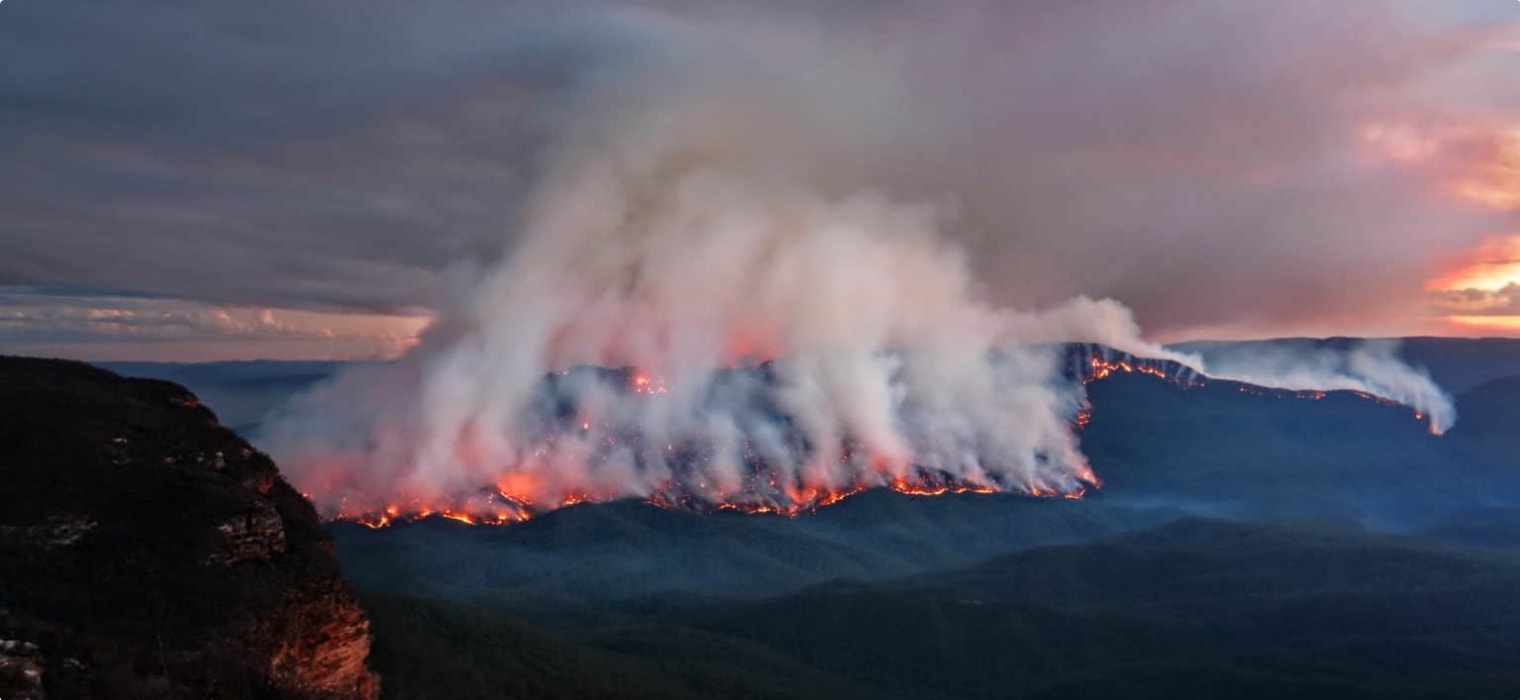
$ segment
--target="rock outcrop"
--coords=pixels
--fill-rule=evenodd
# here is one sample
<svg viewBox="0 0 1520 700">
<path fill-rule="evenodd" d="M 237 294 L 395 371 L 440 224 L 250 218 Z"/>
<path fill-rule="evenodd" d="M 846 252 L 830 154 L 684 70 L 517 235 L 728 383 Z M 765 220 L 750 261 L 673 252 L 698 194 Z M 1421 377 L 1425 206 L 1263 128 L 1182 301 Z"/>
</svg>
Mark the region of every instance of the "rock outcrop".
<svg viewBox="0 0 1520 700">
<path fill-rule="evenodd" d="M 365 666 L 371 642 L 367 620 L 332 558 L 331 543 L 311 505 L 281 479 L 274 464 L 225 427 L 185 389 L 163 381 L 128 379 L 81 363 L 0 356 L 0 698 L 299 698 L 303 700 L 371 700 L 378 696 L 378 678 Z"/>
</svg>

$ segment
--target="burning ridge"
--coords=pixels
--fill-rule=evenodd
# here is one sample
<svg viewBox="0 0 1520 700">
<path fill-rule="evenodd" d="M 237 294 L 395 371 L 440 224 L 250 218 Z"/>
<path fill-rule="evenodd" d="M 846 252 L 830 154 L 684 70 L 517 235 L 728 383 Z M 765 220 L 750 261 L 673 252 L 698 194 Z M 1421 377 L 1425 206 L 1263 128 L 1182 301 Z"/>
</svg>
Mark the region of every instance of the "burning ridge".
<svg viewBox="0 0 1520 700">
<path fill-rule="evenodd" d="M 783 478 L 751 440 L 743 440 L 741 484 L 725 489 L 709 481 L 705 465 L 718 457 L 713 444 L 695 440 L 654 446 L 635 422 L 599 425 L 583 418 L 569 387 L 595 381 L 643 401 L 659 401 L 666 390 L 662 382 L 631 368 L 611 369 L 585 366 L 546 375 L 538 396 L 535 435 L 548 452 L 567 436 L 596 435 L 603 450 L 587 459 L 599 459 L 616 449 L 641 454 L 650 448 L 660 451 L 663 460 L 674 467 L 675 476 L 656 487 L 643 500 L 659 507 L 697 512 L 731 511 L 792 516 L 812 512 L 871 488 L 886 488 L 913 496 L 935 496 L 948 494 L 1016 492 L 1038 497 L 1080 498 L 1088 488 L 1100 485 L 1096 477 L 1086 470 L 1079 482 L 1059 489 L 1020 485 L 992 474 L 977 480 L 962 479 L 946 471 L 912 464 L 895 473 L 878 458 L 871 457 L 862 440 L 846 439 L 839 451 L 839 468 L 849 476 L 840 482 L 811 484 Z M 335 518 L 378 527 L 437 516 L 471 524 L 507 524 L 525 521 L 538 514 L 578 503 L 619 500 L 622 494 L 571 491 L 549 501 L 530 495 L 536 489 L 529 475 L 508 471 L 490 488 L 448 504 L 436 506 L 421 500 L 399 500 L 378 511 L 339 511 Z M 738 392 L 755 412 L 784 428 L 783 438 L 799 453 L 817 453 L 779 404 L 773 391 L 778 382 L 772 362 L 721 371 L 709 390 L 730 402 Z"/>
<path fill-rule="evenodd" d="M 672 469 L 672 475 L 641 498 L 658 507 L 695 512 L 731 511 L 792 517 L 816 511 L 868 489 L 885 488 L 914 497 L 967 493 L 1016 493 L 1034 497 L 1082 498 L 1088 489 L 1102 486 L 1098 476 L 1084 466 L 1072 483 L 1051 487 L 1016 483 L 992 471 L 973 479 L 918 464 L 893 466 L 871 455 L 860 440 L 847 438 L 838 452 L 840 464 L 825 473 L 837 476 L 814 483 L 782 477 L 751 439 L 742 440 L 741 482 L 724 486 L 713 482 L 704 466 L 721 457 L 713 444 L 697 440 L 653 446 L 635 421 L 598 425 L 583 417 L 573 388 L 592 381 L 639 401 L 658 402 L 667 389 L 663 381 L 632 368 L 613 369 L 583 366 L 545 375 L 535 400 L 533 435 L 550 452 L 561 440 L 594 438 L 598 451 L 585 457 L 590 460 L 606 458 L 614 450 L 646 455 L 653 449 Z M 437 516 L 471 524 L 513 524 L 568 505 L 624 499 L 626 494 L 571 490 L 547 500 L 530 472 L 506 471 L 491 485 L 447 502 L 400 498 L 380 509 L 352 507 L 345 501 L 333 517 L 378 528 Z M 1067 344 L 1062 376 L 1078 386 L 1123 374 L 1145 375 L 1188 389 L 1218 382 L 1177 361 L 1139 357 L 1095 344 Z M 775 363 L 767 362 L 751 367 L 722 370 L 708 390 L 728 401 L 741 400 L 781 429 L 782 438 L 800 453 L 818 453 L 777 401 Z M 1269 388 L 1232 381 L 1243 394 L 1319 401 L 1329 392 Z M 1089 423 L 1092 407 L 1084 399 L 1071 420 L 1072 430 L 1079 431 Z M 1390 406 L 1399 403 L 1359 391 L 1343 392 Z"/>
</svg>

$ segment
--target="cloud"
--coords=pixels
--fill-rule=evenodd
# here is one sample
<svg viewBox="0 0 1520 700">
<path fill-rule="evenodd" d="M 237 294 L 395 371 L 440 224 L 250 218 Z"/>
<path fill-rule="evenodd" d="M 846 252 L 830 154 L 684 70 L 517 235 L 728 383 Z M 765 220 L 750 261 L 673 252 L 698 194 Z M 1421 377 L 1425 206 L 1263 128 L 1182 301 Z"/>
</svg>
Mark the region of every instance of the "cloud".
<svg viewBox="0 0 1520 700">
<path fill-rule="evenodd" d="M 1520 283 L 1512 283 L 1495 290 L 1473 288 L 1457 289 L 1434 292 L 1436 311 L 1439 315 L 1460 316 L 1520 316 Z"/>
<path fill-rule="evenodd" d="M 394 357 L 413 345 L 426 319 L 212 304 L 186 300 L 127 296 L 80 289 L 49 290 L 0 287 L 0 353 L 75 357 L 94 360 L 159 359 L 187 352 L 208 359 L 279 357 L 290 359 L 325 357 L 368 359 Z"/>
<path fill-rule="evenodd" d="M 1424 307 L 1423 284 L 1432 264 L 1515 222 L 1515 213 L 1476 207 L 1451 195 L 1450 161 L 1413 163 L 1366 157 L 1368 125 L 1401 124 L 1491 132 L 1515 121 L 1513 53 L 1502 48 L 1514 20 L 1480 9 L 1488 0 L 1445 3 L 1375 0 L 1220 3 L 1174 0 L 920 4 L 904 2 L 722 3 L 359 2 L 179 3 L 103 0 L 85 10 L 65 3 L 10 2 L 0 12 L 0 135 L 11 145 L 1 165 L 0 285 L 99 287 L 210 304 L 411 314 L 444 305 L 455 263 L 492 260 L 519 238 L 522 200 L 587 81 L 648 85 L 629 76 L 706 58 L 709 46 L 795 57 L 785 68 L 810 77 L 809 91 L 859 103 L 808 118 L 837 119 L 820 142 L 777 144 L 775 162 L 808 162 L 806 177 L 840 190 L 868 187 L 954 212 L 946 224 L 988 298 L 1012 307 L 1042 306 L 1078 294 L 1124 301 L 1151 335 L 1173 339 L 1230 327 L 1258 334 L 1328 328 L 1339 330 Z"/>
</svg>

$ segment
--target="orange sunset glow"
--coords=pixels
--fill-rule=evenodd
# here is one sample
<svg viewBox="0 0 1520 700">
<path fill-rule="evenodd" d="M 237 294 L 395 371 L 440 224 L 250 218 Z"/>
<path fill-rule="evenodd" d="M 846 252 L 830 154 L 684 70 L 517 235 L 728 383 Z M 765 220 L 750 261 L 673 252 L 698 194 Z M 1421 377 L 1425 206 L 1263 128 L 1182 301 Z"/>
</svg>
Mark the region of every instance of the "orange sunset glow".
<svg viewBox="0 0 1520 700">
<path fill-rule="evenodd" d="M 1439 184 L 1439 194 L 1480 211 L 1502 216 L 1520 211 L 1520 128 L 1501 124 L 1477 125 L 1419 125 L 1403 123 L 1374 123 L 1363 128 L 1361 136 L 1371 158 L 1394 167 L 1430 173 Z M 1431 296 L 1437 333 L 1455 335 L 1514 335 L 1520 332 L 1520 312 L 1515 308 L 1516 290 L 1520 290 L 1520 233 L 1496 234 L 1438 272 L 1424 285 Z"/>
<path fill-rule="evenodd" d="M 1430 281 L 1429 288 L 1435 291 L 1449 291 L 1467 289 L 1495 291 L 1520 281 L 1520 236 L 1509 236 L 1494 239 L 1475 251 L 1471 258 L 1459 266 Z"/>
<path fill-rule="evenodd" d="M 1478 334 L 1512 335 L 1520 334 L 1520 316 L 1513 313 L 1513 305 L 1509 303 L 1515 289 L 1520 287 L 1520 236 L 1504 236 L 1490 240 L 1458 265 L 1430 280 L 1426 288 L 1437 298 L 1435 303 L 1442 320 L 1454 333 L 1463 335 Z"/>
<path fill-rule="evenodd" d="M 1456 326 L 1464 326 L 1476 331 L 1498 335 L 1520 335 L 1520 316 L 1452 316 L 1445 319 Z"/>
</svg>

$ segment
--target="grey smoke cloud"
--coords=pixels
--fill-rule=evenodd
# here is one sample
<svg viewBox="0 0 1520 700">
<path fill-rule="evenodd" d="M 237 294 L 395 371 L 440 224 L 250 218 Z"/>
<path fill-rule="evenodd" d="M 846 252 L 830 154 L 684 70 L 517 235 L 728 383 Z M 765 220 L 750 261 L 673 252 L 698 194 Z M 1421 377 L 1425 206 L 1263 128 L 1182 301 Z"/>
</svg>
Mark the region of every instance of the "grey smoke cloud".
<svg viewBox="0 0 1520 700">
<path fill-rule="evenodd" d="M 1442 434 L 1455 423 L 1457 416 L 1453 398 L 1433 382 L 1426 370 L 1410 366 L 1398 356 L 1398 341 L 1376 340 L 1357 343 L 1348 348 L 1311 350 L 1290 342 L 1224 345 L 1205 355 L 1208 375 L 1219 378 L 1266 386 L 1277 386 L 1296 390 L 1351 391 L 1385 398 L 1415 408 L 1428 422 L 1433 433 Z"/>
<path fill-rule="evenodd" d="M 361 368 L 297 403 L 271 425 L 264 441 L 296 482 L 331 511 L 377 509 L 392 501 L 488 508 L 492 484 L 515 500 L 552 505 L 565 497 L 651 496 L 672 488 L 717 503 L 747 491 L 757 454 L 768 465 L 775 497 L 803 503 L 844 487 L 890 484 L 926 467 L 968 483 L 1035 493 L 1072 493 L 1095 481 L 1068 425 L 1082 402 L 1081 386 L 1062 375 L 1060 342 L 1098 342 L 1136 355 L 1176 360 L 1208 375 L 1203 359 L 1155 345 L 1125 304 L 1055 283 L 1027 301 L 1012 303 L 1002 277 L 987 274 L 986 249 L 965 236 L 1021 210 L 975 186 L 997 173 L 968 169 L 969 160 L 933 161 L 929 155 L 972 148 L 956 128 L 960 112 L 922 101 L 916 56 L 872 52 L 882 27 L 853 39 L 725 14 L 697 20 L 636 11 L 605 20 L 621 34 L 626 57 L 588 73 L 553 106 L 561 119 L 499 257 L 457 266 L 439 318 L 419 347 L 396 364 Z M 1449 426 L 1448 399 L 1427 379 L 1373 346 L 1338 356 L 1302 355 L 1222 364 L 1221 374 L 1292 389 L 1357 389 L 1408 402 L 1431 413 L 1436 430 Z M 540 390 L 546 374 L 586 365 L 635 368 L 664 389 L 655 397 L 570 373 L 560 383 L 576 413 L 568 427 L 544 428 Z M 1060 269 L 1062 262 L 1027 219 L 1005 228 L 1009 255 L 1027 242 L 1032 260 Z M 771 379 L 724 370 L 774 358 Z M 677 455 L 694 443 L 707 452 L 695 465 Z"/>
</svg>

